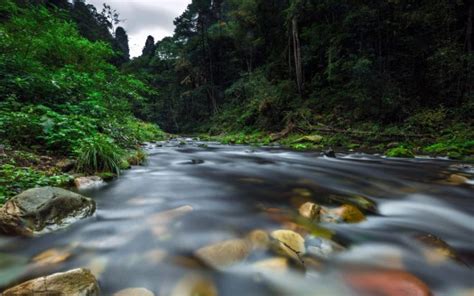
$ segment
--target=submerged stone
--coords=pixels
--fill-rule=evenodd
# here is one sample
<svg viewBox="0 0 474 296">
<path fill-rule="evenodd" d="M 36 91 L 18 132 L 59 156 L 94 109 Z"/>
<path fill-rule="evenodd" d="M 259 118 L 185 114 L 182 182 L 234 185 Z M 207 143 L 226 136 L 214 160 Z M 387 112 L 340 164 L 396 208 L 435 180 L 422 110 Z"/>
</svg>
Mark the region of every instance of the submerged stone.
<svg viewBox="0 0 474 296">
<path fill-rule="evenodd" d="M 204 247 L 199 249 L 195 252 L 195 256 L 211 267 L 218 269 L 221 268 L 225 268 L 231 266 L 240 262 L 247 258 L 252 250 L 252 247 L 248 240 L 242 239 L 231 239 Z"/>
<path fill-rule="evenodd" d="M 396 296 L 406 295 L 407 296 L 427 296 L 431 295 L 429 287 L 421 280 L 412 274 L 402 271 L 356 271 L 345 275 L 346 280 L 349 284 L 351 286 L 362 295 L 373 295 Z"/>
<path fill-rule="evenodd" d="M 74 180 L 74 182 L 75 186 L 79 189 L 86 189 L 91 188 L 98 187 L 104 184 L 104 180 L 101 177 L 97 176 L 89 176 L 87 177 L 79 177 Z"/>
<path fill-rule="evenodd" d="M 301 255 L 305 254 L 306 251 L 305 246 L 305 241 L 303 237 L 299 234 L 293 231 L 289 230 L 276 230 L 271 233 L 271 237 L 278 241 L 278 246 L 281 251 L 286 255 L 292 258 L 299 260 Z"/>
<path fill-rule="evenodd" d="M 195 274 L 191 274 L 184 277 L 179 281 L 171 292 L 170 296 L 217 296 L 218 292 L 214 282 L 210 279 L 201 275 Z"/>
<path fill-rule="evenodd" d="M 59 188 L 51 187 L 41 187 L 27 190 L 9 200 L 0 210 L 0 230 L 5 234 L 11 234 L 21 235 L 32 234 L 66 226 L 70 224 L 75 220 L 84 218 L 90 216 L 94 213 L 96 207 L 95 202 L 91 199 L 70 191 Z"/>
<path fill-rule="evenodd" d="M 57 295 L 80 296 L 99 296 L 99 286 L 96 279 L 91 273 L 91 272 L 85 269 L 75 269 L 70 271 L 55 274 L 31 280 L 9 289 L 2 294 L 5 296 L 19 296 L 42 295 Z"/>
<path fill-rule="evenodd" d="M 345 204 L 337 208 L 324 211 L 324 215 L 322 217 L 322 221 L 327 222 L 337 222 L 352 223 L 356 223 L 366 220 L 365 216 L 358 208 L 354 206 L 349 204 Z"/>
</svg>

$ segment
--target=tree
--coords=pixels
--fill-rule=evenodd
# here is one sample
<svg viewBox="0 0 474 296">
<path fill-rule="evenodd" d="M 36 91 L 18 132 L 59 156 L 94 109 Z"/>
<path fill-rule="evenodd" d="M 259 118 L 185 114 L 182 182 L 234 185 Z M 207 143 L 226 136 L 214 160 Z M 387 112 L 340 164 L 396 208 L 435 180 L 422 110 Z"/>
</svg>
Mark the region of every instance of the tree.
<svg viewBox="0 0 474 296">
<path fill-rule="evenodd" d="M 130 58 L 129 42 L 127 33 L 123 27 L 117 27 L 116 31 L 115 32 L 115 39 L 120 50 L 122 54 L 120 55 L 123 57 L 124 61 L 128 61 Z"/>
</svg>

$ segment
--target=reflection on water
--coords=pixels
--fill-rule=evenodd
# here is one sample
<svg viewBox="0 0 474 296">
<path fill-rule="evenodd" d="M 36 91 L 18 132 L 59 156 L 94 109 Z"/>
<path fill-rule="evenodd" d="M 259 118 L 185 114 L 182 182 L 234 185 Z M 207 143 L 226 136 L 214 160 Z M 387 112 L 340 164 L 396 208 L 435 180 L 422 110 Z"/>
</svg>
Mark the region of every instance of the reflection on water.
<svg viewBox="0 0 474 296">
<path fill-rule="evenodd" d="M 192 293 L 212 295 L 351 295 L 369 278 L 384 283 L 383 274 L 395 277 L 410 275 L 425 283 L 435 295 L 457 295 L 474 288 L 474 234 L 472 168 L 460 166 L 445 160 L 418 159 L 412 160 L 385 159 L 367 155 L 348 155 L 335 159 L 321 157 L 316 153 L 291 152 L 279 149 L 257 149 L 241 146 L 223 146 L 211 143 L 190 142 L 183 146 L 177 141 L 147 147 L 150 153 L 148 164 L 124 173 L 122 177 L 103 187 L 80 192 L 97 200 L 98 210 L 95 216 L 64 230 L 33 239 L 0 238 L 0 285 L 7 286 L 34 277 L 79 267 L 88 267 L 98 277 L 104 296 L 125 288 L 142 286 L 158 295 L 182 295 Z M 308 201 L 332 208 L 344 203 L 357 204 L 368 216 L 362 223 L 314 223 L 299 216 L 297 204 Z M 277 229 L 293 230 L 304 238 L 304 252 L 295 257 L 276 252 L 270 235 Z M 417 237 L 429 235 L 448 243 L 429 246 Z M 451 174 L 461 174 L 471 180 L 463 184 L 455 184 L 449 181 Z M 216 264 L 207 262 L 204 252 L 211 252 L 212 260 L 221 260 Z"/>
</svg>

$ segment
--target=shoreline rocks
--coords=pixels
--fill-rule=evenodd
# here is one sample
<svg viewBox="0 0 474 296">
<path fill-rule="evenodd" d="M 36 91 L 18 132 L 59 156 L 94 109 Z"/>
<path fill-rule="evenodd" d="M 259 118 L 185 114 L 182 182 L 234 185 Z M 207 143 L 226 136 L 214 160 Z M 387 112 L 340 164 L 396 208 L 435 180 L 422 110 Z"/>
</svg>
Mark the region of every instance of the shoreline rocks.
<svg viewBox="0 0 474 296">
<path fill-rule="evenodd" d="M 100 292 L 98 283 L 96 279 L 89 270 L 80 268 L 72 270 L 30 280 L 6 290 L 3 294 L 5 296 L 17 296 L 40 295 L 57 295 L 80 296 L 99 296 Z"/>
<path fill-rule="evenodd" d="M 30 236 L 38 233 L 45 232 L 64 227 L 76 221 L 90 216 L 95 212 L 96 206 L 95 202 L 91 199 L 70 191 L 61 188 L 51 187 L 42 187 L 27 190 L 9 200 L 0 210 L 0 233 L 8 235 L 15 235 Z"/>
</svg>

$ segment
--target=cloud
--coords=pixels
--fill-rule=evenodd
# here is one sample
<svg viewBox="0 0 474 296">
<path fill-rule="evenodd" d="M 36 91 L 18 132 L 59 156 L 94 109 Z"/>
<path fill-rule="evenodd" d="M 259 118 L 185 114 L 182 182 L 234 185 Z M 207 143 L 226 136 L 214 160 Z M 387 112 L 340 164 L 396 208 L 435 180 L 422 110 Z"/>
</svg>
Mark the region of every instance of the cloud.
<svg viewBox="0 0 474 296">
<path fill-rule="evenodd" d="M 174 28 L 173 22 L 175 18 L 182 14 L 191 0 L 137 0 L 133 1 L 119 0 L 88 0 L 88 3 L 95 5 L 99 12 L 102 10 L 102 5 L 104 2 L 108 4 L 120 14 L 120 18 L 125 21 L 119 25 L 124 27 L 127 31 L 129 38 L 130 49 L 132 57 L 139 56 L 144 45 L 147 36 L 152 35 L 156 41 L 173 34 Z"/>
</svg>

